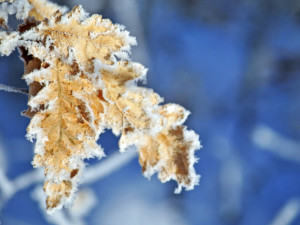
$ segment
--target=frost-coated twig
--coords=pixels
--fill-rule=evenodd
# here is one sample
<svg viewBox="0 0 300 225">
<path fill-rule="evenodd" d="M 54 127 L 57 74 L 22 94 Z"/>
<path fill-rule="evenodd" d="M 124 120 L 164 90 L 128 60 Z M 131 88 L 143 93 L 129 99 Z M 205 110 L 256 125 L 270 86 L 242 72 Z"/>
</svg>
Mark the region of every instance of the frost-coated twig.
<svg viewBox="0 0 300 225">
<path fill-rule="evenodd" d="M 7 201 L 8 201 L 17 193 L 27 188 L 33 184 L 36 183 L 42 182 L 43 178 L 43 175 L 42 170 L 35 170 L 28 172 L 25 173 L 13 180 L 9 180 L 1 166 L 0 167 L 0 190 L 2 191 L 2 195 L 0 197 L 1 201 L 0 208 L 0 212 L 3 207 Z"/>
<path fill-rule="evenodd" d="M 6 85 L 2 84 L 0 84 L 0 91 L 10 92 L 14 93 L 18 93 L 28 95 L 28 90 L 26 89 L 19 88 Z"/>
<path fill-rule="evenodd" d="M 300 211 L 300 200 L 297 198 L 292 198 L 283 206 L 270 224 L 271 225 L 290 225 L 295 219 L 299 213 Z"/>
<path fill-rule="evenodd" d="M 1 192 L 3 196 L 9 195 L 11 191 L 11 182 L 7 178 L 5 174 L 6 170 L 6 159 L 3 147 L 0 141 L 0 194 Z M 1 205 L 0 207 L 1 209 Z"/>
<path fill-rule="evenodd" d="M 287 138 L 276 132 L 272 129 L 266 126 L 260 125 L 254 129 L 252 138 L 253 142 L 261 148 L 265 150 L 267 150 L 282 158 L 286 159 L 300 163 L 300 153 L 299 149 L 300 147 L 300 143 L 297 142 Z"/>
<path fill-rule="evenodd" d="M 0 166 L 0 188 L 2 195 L 1 197 L 4 198 L 9 198 L 7 197 L 11 196 L 14 191 L 14 187 L 12 183 L 6 176 L 4 172 Z"/>
<path fill-rule="evenodd" d="M 243 174 L 243 170 L 240 161 L 237 157 L 233 158 L 229 160 L 224 160 L 220 172 L 220 192 L 221 201 L 220 206 L 221 212 L 226 218 L 229 214 L 231 219 L 237 218 L 241 214 L 242 196 Z"/>
<path fill-rule="evenodd" d="M 64 211 L 57 211 L 51 216 L 46 213 L 45 206 L 45 195 L 43 191 L 42 192 L 42 187 L 37 187 L 32 194 L 33 199 L 39 202 L 40 206 L 43 210 L 44 216 L 47 221 L 52 224 L 59 225 L 64 225 L 69 224 L 80 225 L 84 224 L 83 219 L 84 216 L 87 215 L 89 210 L 93 208 L 95 202 L 91 201 L 95 199 L 94 197 L 90 197 L 93 193 L 85 191 L 86 196 L 86 200 L 81 203 L 79 203 L 82 209 L 82 205 L 84 202 L 85 206 L 84 207 L 87 211 L 78 213 L 76 209 L 76 199 L 73 206 L 69 210 L 69 215 L 68 217 Z M 137 152 L 136 148 L 128 149 L 126 153 L 122 153 L 116 152 L 106 160 L 102 161 L 94 166 L 90 166 L 86 171 L 83 184 L 88 184 L 96 182 L 109 175 L 116 171 L 129 162 L 135 157 L 137 156 Z M 80 198 L 80 193 L 77 197 Z M 41 179 L 42 182 L 42 176 Z"/>
<path fill-rule="evenodd" d="M 127 153 L 123 153 L 115 152 L 112 156 L 105 160 L 101 160 L 100 162 L 95 165 L 89 167 L 86 171 L 85 175 L 84 184 L 89 184 L 98 181 L 114 172 L 119 169 L 126 164 L 137 155 L 136 149 L 129 149 Z M 42 170 L 38 170 L 36 169 L 25 173 L 13 180 L 9 180 L 5 174 L 4 169 L 0 166 L 0 189 L 2 194 L 1 198 L 2 202 L 0 206 L 0 211 L 3 206 L 2 204 L 6 202 L 11 198 L 17 193 L 25 189 L 34 184 L 43 182 L 43 174 Z"/>
<path fill-rule="evenodd" d="M 18 177 L 13 181 L 15 192 L 18 192 L 26 188 L 35 183 L 38 183 L 43 181 L 44 175 L 42 170 L 40 169 L 33 169 L 35 170 L 25 173 Z"/>
<path fill-rule="evenodd" d="M 137 152 L 135 148 L 131 148 L 133 149 L 129 149 L 126 153 L 121 153 L 117 152 L 115 153 L 106 160 L 101 163 L 98 164 L 93 166 L 90 166 L 87 170 L 84 177 L 84 183 L 87 184 L 92 183 L 101 179 L 109 175 L 123 166 L 129 162 L 136 156 L 137 156 Z"/>
</svg>

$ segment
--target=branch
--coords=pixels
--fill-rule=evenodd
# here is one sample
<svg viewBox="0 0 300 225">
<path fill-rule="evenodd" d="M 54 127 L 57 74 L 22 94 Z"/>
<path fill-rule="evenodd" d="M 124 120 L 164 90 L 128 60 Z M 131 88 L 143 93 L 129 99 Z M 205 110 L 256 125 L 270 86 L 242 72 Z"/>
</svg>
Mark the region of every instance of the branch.
<svg viewBox="0 0 300 225">
<path fill-rule="evenodd" d="M 267 150 L 282 158 L 286 159 L 300 163 L 300 153 L 299 151 L 300 143 L 287 138 L 278 133 L 272 129 L 268 127 L 263 125 L 259 125 L 254 129 L 252 137 L 253 142 L 262 149 Z"/>
<path fill-rule="evenodd" d="M 18 93 L 26 95 L 28 95 L 29 91 L 26 89 L 19 88 L 15 87 L 2 84 L 0 84 L 0 91 L 10 92 L 14 93 Z"/>
<path fill-rule="evenodd" d="M 122 153 L 116 152 L 109 158 L 103 161 L 101 161 L 95 165 L 89 167 L 86 171 L 85 178 L 83 184 L 89 184 L 98 181 L 114 172 L 122 167 L 133 159 L 137 154 L 136 149 L 129 149 L 126 153 Z M 2 192 L 1 200 L 0 211 L 6 202 L 10 200 L 15 194 L 27 188 L 36 183 L 41 183 L 43 180 L 43 175 L 42 170 L 38 170 L 36 169 L 21 175 L 12 181 L 8 179 L 2 167 L 0 165 L 0 189 Z"/>
<path fill-rule="evenodd" d="M 43 175 L 42 170 L 35 170 L 28 172 L 25 173 L 13 180 L 9 180 L 4 171 L 2 167 L 0 165 L 0 181 L 1 179 L 0 186 L 0 190 L 2 191 L 2 195 L 0 199 L 0 211 L 1 211 L 5 204 L 17 193 L 27 188 L 33 184 L 42 182 L 43 178 Z"/>
<path fill-rule="evenodd" d="M 300 200 L 296 198 L 292 198 L 283 206 L 273 220 L 270 225 L 289 225 L 293 223 L 300 211 Z"/>
<path fill-rule="evenodd" d="M 88 184 L 93 183 L 109 175 L 122 167 L 126 164 L 130 162 L 133 158 L 137 156 L 137 152 L 135 148 L 131 148 L 125 153 L 121 153 L 117 152 L 115 153 L 106 160 L 93 166 L 89 167 L 86 171 L 84 178 L 84 184 Z"/>
</svg>

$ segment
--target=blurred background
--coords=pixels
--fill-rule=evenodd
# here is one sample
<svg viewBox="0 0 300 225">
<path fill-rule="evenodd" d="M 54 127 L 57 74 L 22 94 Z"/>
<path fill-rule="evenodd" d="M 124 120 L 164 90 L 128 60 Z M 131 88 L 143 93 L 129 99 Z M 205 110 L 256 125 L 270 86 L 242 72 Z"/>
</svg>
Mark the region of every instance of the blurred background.
<svg viewBox="0 0 300 225">
<path fill-rule="evenodd" d="M 27 99 L 25 95 L 0 92 L 0 224 L 17 225 L 40 224 L 153 225 L 296 225 L 300 223 L 300 0 L 112 0 L 67 0 L 55 2 L 70 7 L 81 3 L 87 12 L 100 14 L 116 23 L 124 24 L 133 36 L 137 36 L 138 46 L 133 48 L 132 59 L 149 67 L 147 87 L 151 87 L 168 102 L 178 103 L 192 112 L 186 124 L 199 134 L 203 148 L 195 153 L 200 161 L 195 166 L 197 173 L 201 174 L 200 185 L 192 191 L 184 191 L 178 195 L 172 194 L 176 186 L 175 182 L 161 184 L 154 175 L 150 181 L 142 176 L 138 160 L 132 153 L 119 168 L 108 174 L 81 185 L 78 200 L 74 207 L 49 217 L 45 215 L 38 201 L 40 194 L 40 175 L 32 169 L 33 145 L 24 137 L 29 119 L 21 116 L 20 112 L 26 109 Z M 16 52 L 9 57 L 2 57 L 0 61 L 0 83 L 26 88 L 26 84 L 21 78 L 23 71 L 23 65 Z M 109 131 L 100 136 L 100 142 L 108 156 L 106 160 L 116 157 L 118 139 Z M 97 164 L 96 160 L 88 160 L 89 167 Z"/>
</svg>

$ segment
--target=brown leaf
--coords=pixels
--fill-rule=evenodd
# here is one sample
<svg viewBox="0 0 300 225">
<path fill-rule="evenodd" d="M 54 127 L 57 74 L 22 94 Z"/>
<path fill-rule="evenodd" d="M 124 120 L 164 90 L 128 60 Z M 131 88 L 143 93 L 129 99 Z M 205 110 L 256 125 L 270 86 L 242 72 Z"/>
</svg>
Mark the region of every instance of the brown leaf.
<svg viewBox="0 0 300 225">
<path fill-rule="evenodd" d="M 189 190 L 198 184 L 199 178 L 196 174 L 193 166 L 196 161 L 193 153 L 201 147 L 197 136 L 193 131 L 187 130 L 183 124 L 188 115 L 188 111 L 176 104 L 160 105 L 163 99 L 151 89 L 137 86 L 137 80 L 143 80 L 146 74 L 146 70 L 141 64 L 130 62 L 130 46 L 136 44 L 135 40 L 123 27 L 116 25 L 98 15 L 88 16 L 80 6 L 74 8 L 70 12 L 63 14 L 63 8 L 45 1 L 29 0 L 33 7 L 29 14 L 36 19 L 28 19 L 20 26 L 18 31 L 10 34 L 0 33 L 2 38 L 0 48 L 1 54 L 10 54 L 13 46 L 18 46 L 24 62 L 24 78 L 29 86 L 29 108 L 24 114 L 32 118 L 27 130 L 27 137 L 31 140 L 36 139 L 35 154 L 33 165 L 37 167 L 44 167 L 45 177 L 44 191 L 47 195 L 47 205 L 48 213 L 60 208 L 66 203 L 71 201 L 77 186 L 80 182 L 84 166 L 84 159 L 96 156 L 100 158 L 105 154 L 97 144 L 98 136 L 106 129 L 112 129 L 116 135 L 121 135 L 119 143 L 120 151 L 125 151 L 130 145 L 135 145 L 139 152 L 139 159 L 144 175 L 149 177 L 157 171 L 159 178 L 163 183 L 172 179 L 178 182 L 177 194 L 183 187 Z"/>
</svg>

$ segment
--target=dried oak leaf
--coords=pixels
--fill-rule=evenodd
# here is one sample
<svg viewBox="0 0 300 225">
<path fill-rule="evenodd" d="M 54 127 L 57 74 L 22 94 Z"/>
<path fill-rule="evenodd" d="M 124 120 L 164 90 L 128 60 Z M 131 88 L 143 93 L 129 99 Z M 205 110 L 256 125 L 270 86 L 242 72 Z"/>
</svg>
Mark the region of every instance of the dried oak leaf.
<svg viewBox="0 0 300 225">
<path fill-rule="evenodd" d="M 194 185 L 199 182 L 199 176 L 196 174 L 193 166 L 196 161 L 194 157 L 194 151 L 200 148 L 198 137 L 193 131 L 189 131 L 182 125 L 186 119 L 189 113 L 182 107 L 175 104 L 159 105 L 162 101 L 161 97 L 149 89 L 136 86 L 134 81 L 144 78 L 146 72 L 141 65 L 134 63 L 119 63 L 116 70 L 112 71 L 101 70 L 102 78 L 105 87 L 104 92 L 105 99 L 110 103 L 106 108 L 106 115 L 105 119 L 107 126 L 113 130 L 116 134 L 122 133 L 119 144 L 121 152 L 131 145 L 137 146 L 139 153 L 139 160 L 145 176 L 150 177 L 153 173 L 158 172 L 159 179 L 163 182 L 173 179 L 178 182 L 178 188 L 174 191 L 178 194 L 184 186 L 188 190 L 193 189 Z"/>
<path fill-rule="evenodd" d="M 37 33 L 38 40 L 26 40 L 30 42 L 23 46 L 29 54 L 41 61 L 41 68 L 23 75 L 28 84 L 38 83 L 44 86 L 35 96 L 31 96 L 29 102 L 30 110 L 35 112 L 28 128 L 28 135 L 29 139 L 36 138 L 35 156 L 33 162 L 35 167 L 44 167 L 46 179 L 44 189 L 47 195 L 47 206 L 48 210 L 59 208 L 72 197 L 83 169 L 83 159 L 96 156 L 100 157 L 105 154 L 96 143 L 101 132 L 105 129 L 104 122 L 104 108 L 106 103 L 104 99 L 99 97 L 102 90 L 95 83 L 95 78 L 100 81 L 100 77 L 92 76 L 88 71 L 92 72 L 94 65 L 93 58 L 109 64 L 113 63 L 106 57 L 114 52 L 120 51 L 122 47 L 126 46 L 124 38 L 130 39 L 128 33 L 113 25 L 108 21 L 96 15 L 88 18 L 80 7 L 76 7 L 70 12 L 64 15 L 57 13 L 46 20 L 24 32 L 24 36 L 26 32 Z M 97 33 L 97 37 L 91 37 L 90 31 Z"/>
<path fill-rule="evenodd" d="M 24 79 L 30 87 L 29 108 L 26 115 L 32 116 L 28 129 L 27 137 L 31 140 L 36 138 L 35 154 L 33 165 L 37 167 L 44 167 L 46 180 L 44 185 L 44 189 L 47 195 L 47 206 L 48 212 L 61 208 L 65 204 L 71 201 L 83 171 L 85 158 L 96 157 L 101 157 L 105 154 L 96 142 L 102 132 L 106 129 L 112 129 L 116 135 L 121 135 L 119 145 L 122 152 L 132 145 L 136 145 L 139 153 L 139 159 L 144 175 L 149 177 L 157 171 L 159 179 L 163 182 L 173 179 L 177 181 L 178 187 L 175 192 L 180 192 L 183 186 L 188 190 L 193 189 L 194 185 L 198 184 L 199 178 L 196 174 L 193 166 L 196 161 L 194 151 L 200 148 L 199 137 L 192 131 L 188 131 L 183 124 L 189 113 L 181 106 L 174 104 L 161 105 L 163 99 L 150 89 L 137 86 L 136 82 L 145 78 L 147 70 L 141 65 L 130 61 L 130 46 L 136 44 L 135 38 L 129 36 L 128 32 L 122 26 L 114 24 L 98 15 L 88 16 L 81 7 L 76 7 L 68 13 L 63 14 L 62 9 L 49 16 L 42 13 L 46 10 L 34 0 L 30 0 L 34 8 L 29 14 L 36 17 L 36 21 L 28 20 L 20 28 L 18 32 L 6 33 L 0 33 L 1 42 L 0 47 L 0 54 L 10 54 L 14 46 L 19 46 L 24 59 L 25 69 Z"/>
<path fill-rule="evenodd" d="M 45 191 L 48 196 L 47 205 L 49 209 L 58 207 L 60 203 L 64 201 L 62 198 L 67 198 L 71 196 L 75 189 L 78 178 L 82 172 L 83 164 L 82 159 L 96 156 L 100 157 L 104 154 L 96 142 L 101 131 L 102 115 L 104 111 L 103 106 L 97 96 L 97 91 L 92 82 L 87 79 L 86 75 L 80 74 L 72 77 L 71 72 L 73 68 L 69 65 L 57 60 L 54 65 L 50 67 L 49 71 L 44 71 L 43 74 L 46 78 L 38 76 L 33 78 L 34 82 L 42 83 L 47 82 L 41 91 L 34 97 L 30 99 L 29 104 L 32 109 L 37 109 L 38 111 L 33 117 L 28 128 L 28 133 L 30 137 L 34 136 L 37 140 L 35 151 L 36 154 L 32 163 L 36 167 L 45 167 L 46 182 L 44 187 Z M 63 196 L 60 191 L 53 191 L 52 188 L 59 190 L 60 186 L 63 191 Z M 36 108 L 43 105 L 43 111 Z"/>
</svg>

